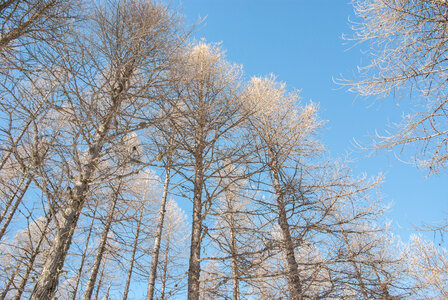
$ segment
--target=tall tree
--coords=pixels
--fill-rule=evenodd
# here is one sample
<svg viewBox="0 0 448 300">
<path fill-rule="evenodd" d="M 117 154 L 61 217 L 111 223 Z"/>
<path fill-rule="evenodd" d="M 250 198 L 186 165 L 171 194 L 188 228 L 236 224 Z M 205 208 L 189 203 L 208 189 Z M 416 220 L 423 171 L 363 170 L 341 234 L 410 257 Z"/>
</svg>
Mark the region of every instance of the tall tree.
<svg viewBox="0 0 448 300">
<path fill-rule="evenodd" d="M 181 83 L 174 88 L 173 94 L 177 96 L 174 105 L 170 107 L 174 118 L 170 120 L 175 131 L 177 140 L 174 147 L 183 159 L 172 167 L 192 185 L 183 185 L 192 196 L 193 206 L 192 229 L 188 279 L 188 299 L 199 299 L 199 287 L 201 252 L 201 245 L 203 237 L 203 226 L 209 204 L 214 199 L 213 192 L 207 190 L 207 183 L 215 177 L 218 164 L 232 153 L 231 147 L 236 142 L 230 138 L 243 119 L 239 104 L 236 100 L 240 94 L 239 79 L 241 72 L 240 68 L 225 61 L 221 49 L 202 42 L 186 51 L 180 65 L 172 75 L 175 81 Z"/>
<path fill-rule="evenodd" d="M 282 234 L 282 246 L 285 252 L 288 270 L 287 274 L 290 286 L 290 298 L 295 299 L 304 299 L 303 283 L 299 273 L 298 263 L 295 254 L 296 245 L 300 246 L 300 241 L 295 241 L 290 228 L 287 205 L 288 198 L 301 197 L 300 183 L 301 177 L 296 180 L 295 176 L 301 176 L 301 169 L 300 162 L 302 157 L 309 156 L 313 151 L 320 151 L 310 138 L 319 124 L 316 118 L 316 105 L 310 105 L 300 108 L 296 106 L 297 93 L 287 94 L 284 86 L 275 82 L 273 78 L 253 78 L 248 88 L 247 99 L 247 108 L 255 111 L 250 118 L 249 125 L 253 133 L 253 142 L 259 155 L 260 162 L 267 171 L 268 177 L 268 185 L 273 190 L 277 214 L 276 218 Z M 292 172 L 288 174 L 290 167 Z"/>
<path fill-rule="evenodd" d="M 92 8 L 91 17 L 86 20 L 85 26 L 90 26 L 89 30 L 73 32 L 71 39 L 76 42 L 72 46 L 62 49 L 57 60 L 60 66 L 59 71 L 52 74 L 53 78 L 59 85 L 59 96 L 64 104 L 55 108 L 58 114 L 66 117 L 66 131 L 59 141 L 57 166 L 51 165 L 52 169 L 66 174 L 65 191 L 55 200 L 61 205 L 62 217 L 57 226 L 57 230 L 41 274 L 36 284 L 32 299 L 51 298 L 55 291 L 60 273 L 70 246 L 75 228 L 91 187 L 114 174 L 114 165 L 98 172 L 97 165 L 109 155 L 112 146 L 130 132 L 138 130 L 148 126 L 148 117 L 151 113 L 150 100 L 156 92 L 155 87 L 168 82 L 163 75 L 170 66 L 170 61 L 182 40 L 178 35 L 177 18 L 164 7 L 149 2 L 131 1 L 111 1 Z"/>
<path fill-rule="evenodd" d="M 163 134 L 159 136 L 160 140 L 155 143 L 162 146 L 159 156 L 159 160 L 163 163 L 164 175 L 163 190 L 158 217 L 155 240 L 151 258 L 150 276 L 149 276 L 147 293 L 146 300 L 152 300 L 154 297 L 155 282 L 157 274 L 157 269 L 162 236 L 164 227 L 165 216 L 167 211 L 166 209 L 171 177 L 171 170 L 174 157 L 173 158 L 174 150 L 174 141 L 175 137 L 173 133 L 170 133 L 166 139 Z"/>
</svg>

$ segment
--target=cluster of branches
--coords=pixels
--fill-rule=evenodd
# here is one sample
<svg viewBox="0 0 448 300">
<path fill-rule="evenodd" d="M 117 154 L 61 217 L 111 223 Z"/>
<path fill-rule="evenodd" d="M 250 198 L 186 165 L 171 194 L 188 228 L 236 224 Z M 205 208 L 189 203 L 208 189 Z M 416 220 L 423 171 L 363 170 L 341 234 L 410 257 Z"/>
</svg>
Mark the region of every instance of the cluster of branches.
<svg viewBox="0 0 448 300">
<path fill-rule="evenodd" d="M 413 111 L 405 114 L 402 121 L 394 126 L 393 131 L 388 134 L 379 136 L 376 146 L 380 148 L 409 147 L 414 153 L 415 163 L 429 170 L 430 174 L 436 173 L 447 166 L 447 128 L 446 124 L 447 96 L 447 65 L 446 61 L 447 53 L 448 3 L 443 0 L 361 0 L 353 2 L 357 19 L 353 21 L 353 28 L 354 34 L 345 38 L 367 44 L 370 63 L 359 68 L 359 77 L 355 80 L 347 80 L 340 82 L 349 85 L 351 90 L 365 96 L 375 95 L 383 97 L 392 94 L 399 97 L 410 96 L 414 106 Z"/>
<path fill-rule="evenodd" d="M 407 98 L 412 102 L 411 111 L 404 111 L 402 120 L 394 124 L 389 132 L 378 135 L 373 149 L 397 149 L 401 157 L 410 154 L 414 163 L 432 175 L 445 171 L 448 164 L 447 87 L 448 2 L 444 0 L 354 0 L 353 4 L 357 18 L 351 23 L 354 34 L 345 38 L 367 46 L 366 52 L 369 63 L 358 68 L 359 74 L 355 80 L 344 80 L 339 83 L 349 86 L 350 90 L 364 96 L 372 96 L 385 97 L 391 95 L 397 98 Z M 434 230 L 445 234 L 448 227 L 448 222 L 445 218 L 439 225 L 427 225 L 423 230 Z"/>
<path fill-rule="evenodd" d="M 290 92 L 272 76 L 243 82 L 241 67 L 227 62 L 219 45 L 191 43 L 178 15 L 163 5 L 143 0 L 110 0 L 91 3 L 50 0 L 12 1 L 0 5 L 0 17 L 3 21 L 0 44 L 2 64 L 1 76 L 0 231 L 0 298 L 63 299 L 89 299 L 121 295 L 124 299 L 140 297 L 165 299 L 183 293 L 190 299 L 243 298 L 254 296 L 264 299 L 346 298 L 387 299 L 425 295 L 446 296 L 445 287 L 447 254 L 416 238 L 412 247 L 396 243 L 381 223 L 383 211 L 376 188 L 381 179 L 355 178 L 344 164 L 330 161 L 316 137 L 321 124 L 315 104 L 300 104 L 297 92 Z M 191 230 L 187 230 L 189 221 L 176 202 L 192 203 Z"/>
</svg>

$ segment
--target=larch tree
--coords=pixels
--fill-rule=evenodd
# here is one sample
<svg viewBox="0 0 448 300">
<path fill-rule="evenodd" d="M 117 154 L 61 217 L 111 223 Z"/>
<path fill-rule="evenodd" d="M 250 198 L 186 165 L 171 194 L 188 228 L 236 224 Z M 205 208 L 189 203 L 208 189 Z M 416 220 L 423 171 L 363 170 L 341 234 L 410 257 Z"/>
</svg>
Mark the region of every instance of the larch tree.
<svg viewBox="0 0 448 300">
<path fill-rule="evenodd" d="M 188 251 L 188 246 L 190 238 L 190 234 L 188 226 L 187 217 L 185 213 L 173 199 L 169 199 L 166 205 L 166 210 L 167 212 L 162 239 L 160 255 L 164 257 L 160 261 L 160 265 L 158 269 L 159 277 L 159 286 L 158 299 L 168 299 L 176 295 L 186 287 L 186 282 L 185 282 L 188 266 L 187 262 L 189 254 Z"/>
<path fill-rule="evenodd" d="M 215 196 L 211 186 L 217 176 L 216 172 L 218 165 L 234 152 L 236 140 L 230 138 L 244 118 L 241 114 L 240 105 L 237 100 L 240 94 L 239 78 L 241 74 L 240 67 L 229 63 L 224 59 L 222 51 L 219 47 L 210 45 L 201 42 L 185 51 L 183 58 L 172 76 L 178 85 L 174 87 L 173 95 L 175 95 L 174 105 L 170 108 L 174 117 L 170 121 L 176 133 L 176 142 L 173 147 L 180 158 L 172 168 L 188 182 L 181 187 L 183 195 L 191 195 L 193 203 L 193 211 L 190 255 L 188 277 L 188 299 L 199 299 L 199 289 L 201 254 L 204 224 L 208 209 Z"/>
<path fill-rule="evenodd" d="M 59 193 L 49 200 L 49 207 L 60 206 L 61 218 L 57 223 L 57 231 L 53 240 L 42 271 L 35 285 L 32 299 L 51 298 L 54 294 L 63 265 L 80 215 L 92 186 L 114 176 L 115 165 L 100 170 L 96 168 L 102 160 L 114 161 L 108 156 L 114 154 L 111 150 L 116 142 L 131 132 L 145 128 L 154 120 L 150 119 L 151 112 L 151 99 L 156 93 L 157 88 L 170 81 L 164 75 L 170 66 L 170 61 L 182 40 L 177 27 L 178 19 L 166 7 L 149 2 L 139 1 L 109 1 L 92 8 L 90 17 L 71 34 L 73 43 L 61 50 L 55 58 L 59 66 L 58 71 L 51 74 L 51 80 L 58 83 L 58 96 L 60 105 L 55 106 L 56 113 L 66 117 L 66 131 L 58 137 L 57 159 L 53 158 L 47 169 L 45 180 L 51 182 L 50 172 L 63 174 L 66 180 L 59 189 Z M 84 26 L 88 26 L 89 30 L 82 31 Z"/>
<path fill-rule="evenodd" d="M 296 94 L 287 94 L 284 85 L 277 84 L 273 78 L 253 78 L 248 88 L 247 95 L 247 108 L 255 111 L 251 115 L 249 125 L 253 133 L 253 144 L 256 148 L 260 162 L 267 171 L 266 182 L 274 192 L 276 218 L 282 234 L 282 246 L 284 250 L 288 269 L 287 274 L 290 286 L 290 297 L 294 299 L 303 299 L 303 284 L 300 277 L 298 265 L 295 255 L 296 242 L 292 236 L 288 215 L 287 206 L 288 199 L 298 191 L 292 191 L 288 184 L 294 184 L 286 173 L 287 168 L 291 168 L 290 161 L 293 157 L 303 157 L 319 150 L 309 137 L 320 124 L 315 115 L 317 107 L 312 104 L 299 109 L 296 105 L 298 99 Z M 297 172 L 296 168 L 291 172 Z"/>
<path fill-rule="evenodd" d="M 349 169 L 327 159 L 323 148 L 316 139 L 316 133 L 321 124 L 317 117 L 317 106 L 313 104 L 299 105 L 297 92 L 287 92 L 285 85 L 276 82 L 274 78 L 253 78 L 248 86 L 244 99 L 248 110 L 252 110 L 247 125 L 252 134 L 250 136 L 254 154 L 253 163 L 258 163 L 260 172 L 249 179 L 259 192 L 257 205 L 265 208 L 264 223 L 270 223 L 273 233 L 271 240 L 273 246 L 265 247 L 274 253 L 270 258 L 284 260 L 283 270 L 279 269 L 280 275 L 287 277 L 289 290 L 288 295 L 291 299 L 338 297 L 343 285 L 339 280 L 338 269 L 345 258 L 341 258 L 340 254 L 345 252 L 340 247 L 342 227 L 358 235 L 368 234 L 369 230 L 362 231 L 362 225 L 381 216 L 383 209 L 374 207 L 378 199 L 373 192 L 380 180 L 354 179 Z"/>
<path fill-rule="evenodd" d="M 154 298 L 154 291 L 160 252 L 161 243 L 164 227 L 164 223 L 167 210 L 168 195 L 170 188 L 170 183 L 172 175 L 171 171 L 173 163 L 176 161 L 175 146 L 176 135 L 175 134 L 175 130 L 169 126 L 171 125 L 169 119 L 174 117 L 172 116 L 167 117 L 167 122 L 162 122 L 155 126 L 157 131 L 152 134 L 153 138 L 151 143 L 156 148 L 157 156 L 157 160 L 161 163 L 161 167 L 164 172 L 163 189 L 157 221 L 156 233 L 154 241 L 154 245 L 151 257 L 151 264 L 146 299 L 151 300 Z M 165 106 L 167 106 L 166 103 L 161 103 Z"/>
</svg>

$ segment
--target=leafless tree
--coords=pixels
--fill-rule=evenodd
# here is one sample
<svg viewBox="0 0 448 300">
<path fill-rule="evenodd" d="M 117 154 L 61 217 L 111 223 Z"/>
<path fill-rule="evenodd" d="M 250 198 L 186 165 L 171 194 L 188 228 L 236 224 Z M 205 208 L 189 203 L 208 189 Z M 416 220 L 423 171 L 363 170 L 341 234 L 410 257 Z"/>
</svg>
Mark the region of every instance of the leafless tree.
<svg viewBox="0 0 448 300">
<path fill-rule="evenodd" d="M 167 210 L 166 221 L 164 228 L 164 234 L 162 238 L 162 247 L 161 254 L 163 258 L 160 262 L 162 267 L 159 269 L 160 275 L 160 290 L 158 298 L 161 299 L 168 299 L 175 296 L 186 287 L 186 282 L 185 282 L 188 265 L 187 266 L 188 254 L 188 244 L 190 237 L 188 226 L 187 217 L 185 213 L 177 204 L 173 199 L 168 200 L 166 210 Z"/>
<path fill-rule="evenodd" d="M 134 270 L 134 265 L 136 257 L 136 253 L 139 241 L 140 234 L 141 232 L 143 213 L 142 211 L 139 211 L 139 213 L 136 230 L 135 236 L 133 244 L 129 267 L 127 277 L 126 283 L 124 291 L 123 298 L 125 300 L 127 299 L 129 293 L 129 289 L 133 272 Z"/>
<path fill-rule="evenodd" d="M 186 51 L 176 71 L 172 73 L 172 78 L 180 84 L 174 88 L 175 102 L 170 108 L 174 117 L 171 121 L 176 134 L 176 141 L 174 145 L 177 155 L 182 158 L 172 168 L 190 184 L 183 184 L 183 195 L 189 194 L 193 200 L 193 212 L 190 259 L 188 277 L 188 299 L 199 299 L 199 290 L 201 251 L 201 245 L 204 233 L 203 228 L 208 208 L 217 195 L 209 183 L 216 180 L 218 165 L 235 151 L 231 150 L 235 143 L 230 137 L 244 118 L 241 114 L 240 105 L 236 100 L 240 93 L 239 78 L 242 72 L 239 67 L 226 62 L 219 47 L 210 45 L 201 42 Z"/>
<path fill-rule="evenodd" d="M 54 231 L 54 228 L 51 228 L 51 216 L 44 216 L 34 220 L 32 214 L 27 216 L 27 225 L 24 229 L 20 230 L 12 240 L 5 240 L 3 244 L 2 254 L 4 260 L 10 260 L 10 262 L 3 261 L 5 266 L 10 265 L 13 261 L 17 260 L 16 264 L 17 268 L 12 274 L 9 274 L 8 283 L 3 288 L 2 298 L 4 299 L 9 292 L 15 291 L 14 299 L 21 299 L 23 294 L 28 295 L 30 287 L 29 282 L 31 278 L 35 278 L 36 275 L 41 269 L 45 254 L 48 249 L 49 243 L 49 239 Z M 4 273 L 7 269 L 5 267 Z"/>
<path fill-rule="evenodd" d="M 57 113 L 66 118 L 66 133 L 59 139 L 58 160 L 59 166 L 51 168 L 66 173 L 65 192 L 61 193 L 62 217 L 58 224 L 58 228 L 43 269 L 34 289 L 32 299 L 51 298 L 57 285 L 58 279 L 80 215 L 92 186 L 112 176 L 116 167 L 112 164 L 98 172 L 97 166 L 105 159 L 112 161 L 108 156 L 112 148 L 129 133 L 148 126 L 147 121 L 151 112 L 150 99 L 156 92 L 155 87 L 163 84 L 167 78 L 162 75 L 168 69 L 170 60 L 182 40 L 179 36 L 177 28 L 177 18 L 164 7 L 149 2 L 133 1 L 112 1 L 93 8 L 92 16 L 84 26 L 91 26 L 88 32 L 73 32 L 72 39 L 77 43 L 61 50 L 58 71 L 53 73 L 53 80 L 59 83 L 59 95 L 64 99 L 64 104 L 55 108 Z M 50 208 L 55 206 L 54 202 L 50 204 Z"/>
<path fill-rule="evenodd" d="M 122 182 L 120 180 L 115 187 L 111 187 L 113 191 L 112 194 L 112 201 L 110 201 L 108 210 L 105 222 L 100 241 L 98 247 L 97 252 L 94 263 L 92 267 L 90 275 L 84 293 L 83 299 L 90 299 L 92 295 L 94 289 L 97 276 L 99 270 L 103 255 L 106 249 L 106 245 L 108 238 L 109 231 L 112 225 L 114 218 L 115 211 L 120 194 L 121 186 Z"/>
<path fill-rule="evenodd" d="M 282 241 L 287 263 L 290 288 L 290 297 L 296 299 L 303 299 L 303 284 L 299 274 L 298 264 L 295 255 L 296 242 L 292 236 L 287 214 L 287 205 L 288 197 L 292 197 L 298 191 L 291 191 L 291 185 L 295 184 L 286 172 L 288 165 L 288 161 L 296 157 L 304 157 L 315 151 L 319 150 L 312 142 L 309 137 L 319 125 L 315 115 L 316 107 L 311 105 L 300 108 L 296 106 L 297 94 L 286 94 L 285 87 L 276 83 L 273 78 L 268 79 L 253 78 L 249 87 L 246 100 L 248 109 L 256 111 L 251 116 L 249 123 L 253 132 L 253 144 L 258 152 L 260 161 L 268 171 L 269 177 L 265 179 L 272 183 L 276 201 L 277 220 L 283 236 Z M 302 166 L 294 166 L 299 168 Z"/>
<path fill-rule="evenodd" d="M 148 286 L 146 299 L 151 300 L 154 298 L 154 294 L 155 282 L 157 274 L 157 268 L 159 260 L 159 255 L 163 231 L 166 212 L 166 207 L 168 198 L 168 194 L 170 186 L 171 175 L 171 171 L 174 151 L 174 143 L 175 135 L 172 133 L 164 140 L 163 135 L 158 137 L 162 138 L 156 143 L 160 145 L 162 143 L 163 153 L 159 154 L 160 155 L 159 160 L 163 163 L 163 167 L 165 174 L 165 178 L 163 184 L 163 192 L 159 210 L 158 217 L 155 240 L 154 241 L 154 247 L 152 252 L 151 261 L 150 274 L 148 282 Z"/>
</svg>

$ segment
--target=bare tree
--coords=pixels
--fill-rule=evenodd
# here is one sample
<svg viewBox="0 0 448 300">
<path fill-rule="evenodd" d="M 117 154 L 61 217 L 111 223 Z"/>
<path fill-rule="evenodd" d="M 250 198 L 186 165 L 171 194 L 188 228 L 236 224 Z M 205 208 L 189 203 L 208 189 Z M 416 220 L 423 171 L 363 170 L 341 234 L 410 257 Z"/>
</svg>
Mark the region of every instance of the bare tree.
<svg viewBox="0 0 448 300">
<path fill-rule="evenodd" d="M 133 270 L 136 257 L 136 253 L 139 241 L 141 230 L 142 223 L 143 213 L 142 211 L 139 211 L 139 215 L 137 223 L 136 231 L 133 245 L 132 250 L 127 278 L 124 292 L 123 297 L 124 300 L 126 300 L 128 296 L 131 279 L 134 269 Z"/>
<path fill-rule="evenodd" d="M 187 263 L 188 255 L 188 242 L 190 238 L 186 213 L 181 209 L 173 199 L 169 199 L 167 203 L 166 210 L 167 210 L 166 221 L 164 228 L 164 234 L 162 238 L 162 247 L 161 254 L 163 258 L 160 262 L 162 267 L 158 270 L 161 274 L 160 279 L 160 290 L 158 298 L 161 299 L 167 299 L 175 296 L 186 287 L 186 272 L 188 267 Z"/>
<path fill-rule="evenodd" d="M 248 180 L 244 178 L 248 175 L 241 174 L 241 170 L 236 170 L 234 165 L 229 164 L 218 171 L 220 184 L 224 188 L 210 210 L 211 220 L 206 228 L 209 241 L 207 245 L 207 255 L 202 259 L 213 261 L 212 268 L 203 271 L 202 286 L 201 292 L 204 297 L 215 294 L 220 297 L 231 297 L 235 299 L 243 299 L 247 295 L 248 283 L 252 281 L 258 260 L 256 258 L 265 250 L 261 247 L 263 236 L 258 232 L 263 230 L 263 224 L 256 223 L 257 212 L 252 202 L 252 194 L 247 187 Z M 209 275 L 208 272 L 215 272 Z"/>
<path fill-rule="evenodd" d="M 159 255 L 164 225 L 169 188 L 170 181 L 171 177 L 171 167 L 173 158 L 174 146 L 174 135 L 167 138 L 168 139 L 163 156 L 160 160 L 163 160 L 163 166 L 165 174 L 165 177 L 163 185 L 163 191 L 158 218 L 155 240 L 154 241 L 154 246 L 151 258 L 150 276 L 149 277 L 147 294 L 146 299 L 148 300 L 152 300 L 154 296 L 154 292 L 155 282 L 157 274 L 157 267 L 159 260 Z"/>
<path fill-rule="evenodd" d="M 189 269 L 188 276 L 188 299 L 199 299 L 199 288 L 201 253 L 201 245 L 203 237 L 203 226 L 207 213 L 208 208 L 216 196 L 207 183 L 216 179 L 219 163 L 232 153 L 232 146 L 236 141 L 229 138 L 243 119 L 239 104 L 236 100 L 240 94 L 239 79 L 241 72 L 240 68 L 225 61 L 221 49 L 202 42 L 187 50 L 177 69 L 172 75 L 175 81 L 181 83 L 174 88 L 175 102 L 170 108 L 174 117 L 171 121 L 176 134 L 176 142 L 174 146 L 178 154 L 182 159 L 172 168 L 192 185 L 183 184 L 183 194 L 190 194 L 193 200 L 193 214 Z"/>
<path fill-rule="evenodd" d="M 90 190 L 94 183 L 109 178 L 114 170 L 114 166 L 97 171 L 98 162 L 107 157 L 110 147 L 130 132 L 144 128 L 151 109 L 148 104 L 154 88 L 164 83 L 165 78 L 163 74 L 168 69 L 170 59 L 181 41 L 177 29 L 177 18 L 164 7 L 147 2 L 133 1 L 111 1 L 106 6 L 93 8 L 92 17 L 85 25 L 90 27 L 88 32 L 75 32 L 72 37 L 76 42 L 75 46 L 65 48 L 60 55 L 60 71 L 54 74 L 54 80 L 59 83 L 60 95 L 64 98 L 65 104 L 56 108 L 57 113 L 66 116 L 68 131 L 61 137 L 59 152 L 59 169 L 62 173 L 67 172 L 69 181 L 65 183 L 65 191 L 62 195 L 62 217 L 58 224 L 58 229 L 49 252 L 42 272 L 36 284 L 32 299 L 51 298 L 56 288 L 59 276 L 80 215 Z M 79 153 L 79 148 L 85 148 L 84 154 Z"/>
<path fill-rule="evenodd" d="M 315 151 L 319 150 L 309 137 L 319 125 L 315 115 L 316 105 L 310 105 L 300 108 L 296 106 L 297 94 L 286 94 L 285 86 L 277 84 L 272 78 L 263 79 L 253 78 L 248 88 L 247 101 L 247 108 L 255 111 L 251 116 L 249 123 L 253 132 L 253 144 L 257 149 L 261 162 L 268 171 L 270 178 L 266 178 L 274 190 L 276 202 L 277 220 L 283 236 L 282 242 L 285 252 L 288 270 L 287 272 L 290 285 L 290 297 L 294 299 L 303 299 L 303 284 L 299 274 L 298 264 L 295 255 L 296 242 L 292 236 L 287 214 L 287 198 L 302 191 L 294 191 L 292 185 L 294 180 L 286 171 L 289 167 L 290 161 L 296 157 L 304 157 Z M 294 176 L 298 169 L 292 171 Z M 300 169 L 300 165 L 294 167 Z"/>
<path fill-rule="evenodd" d="M 54 225 L 51 229 L 52 216 L 42 216 L 34 220 L 32 214 L 27 216 L 27 226 L 23 229 L 17 232 L 16 236 L 11 240 L 5 240 L 2 246 L 5 247 L 1 251 L 4 258 L 12 261 L 8 263 L 4 262 L 5 267 L 16 259 L 17 269 L 10 275 L 8 283 L 3 289 L 2 297 L 6 297 L 9 292 L 15 290 L 14 299 L 21 299 L 22 295 L 28 295 L 30 287 L 29 282 L 31 278 L 35 278 L 36 275 L 41 269 L 45 254 L 49 246 L 49 240 L 54 232 Z M 8 269 L 6 268 L 4 272 Z"/>
<path fill-rule="evenodd" d="M 85 238 L 85 246 L 83 251 L 81 255 L 81 259 L 76 277 L 72 293 L 72 300 L 76 300 L 76 298 L 83 271 L 84 265 L 86 261 L 87 253 L 89 246 L 90 239 L 92 234 L 95 218 L 98 206 L 98 204 L 95 204 L 95 206 L 88 231 L 87 235 Z"/>
</svg>

